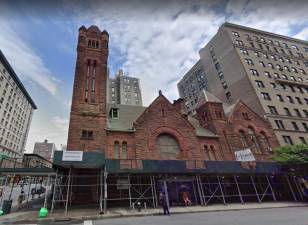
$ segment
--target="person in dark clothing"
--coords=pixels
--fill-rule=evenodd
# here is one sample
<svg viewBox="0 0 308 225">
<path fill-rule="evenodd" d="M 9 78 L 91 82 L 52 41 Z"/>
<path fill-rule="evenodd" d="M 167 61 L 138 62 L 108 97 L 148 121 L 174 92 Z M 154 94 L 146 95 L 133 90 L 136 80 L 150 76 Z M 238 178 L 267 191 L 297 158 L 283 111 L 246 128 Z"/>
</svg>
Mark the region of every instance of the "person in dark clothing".
<svg viewBox="0 0 308 225">
<path fill-rule="evenodd" d="M 170 214 L 167 202 L 166 195 L 162 192 L 160 192 L 160 198 L 159 196 L 161 206 L 162 206 L 164 213 L 164 215 L 170 215 Z"/>
</svg>

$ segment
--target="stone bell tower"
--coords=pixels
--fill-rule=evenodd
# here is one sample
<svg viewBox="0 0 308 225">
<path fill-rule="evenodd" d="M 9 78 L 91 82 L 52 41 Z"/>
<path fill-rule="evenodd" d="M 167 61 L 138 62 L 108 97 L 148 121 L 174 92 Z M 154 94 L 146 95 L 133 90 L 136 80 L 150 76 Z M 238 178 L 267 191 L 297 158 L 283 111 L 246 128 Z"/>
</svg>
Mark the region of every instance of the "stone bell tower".
<svg viewBox="0 0 308 225">
<path fill-rule="evenodd" d="M 104 151 L 104 147 L 106 144 L 106 102 L 107 74 L 108 48 L 109 35 L 105 30 L 101 32 L 98 27 L 91 25 L 88 29 L 83 26 L 79 28 L 78 42 L 77 47 L 77 57 L 73 90 L 72 103 L 70 115 L 67 150 L 92 151 Z"/>
</svg>

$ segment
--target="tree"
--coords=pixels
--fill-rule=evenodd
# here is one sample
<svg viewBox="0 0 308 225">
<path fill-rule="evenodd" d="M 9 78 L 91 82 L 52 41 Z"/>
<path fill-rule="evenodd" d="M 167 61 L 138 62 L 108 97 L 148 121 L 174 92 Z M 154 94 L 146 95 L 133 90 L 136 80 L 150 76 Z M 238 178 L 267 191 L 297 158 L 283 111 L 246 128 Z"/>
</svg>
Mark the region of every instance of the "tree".
<svg viewBox="0 0 308 225">
<path fill-rule="evenodd" d="M 308 163 L 308 145 L 300 144 L 298 145 L 292 145 L 280 147 L 274 149 L 274 155 L 273 159 L 278 162 L 283 164 L 298 163 Z"/>
</svg>

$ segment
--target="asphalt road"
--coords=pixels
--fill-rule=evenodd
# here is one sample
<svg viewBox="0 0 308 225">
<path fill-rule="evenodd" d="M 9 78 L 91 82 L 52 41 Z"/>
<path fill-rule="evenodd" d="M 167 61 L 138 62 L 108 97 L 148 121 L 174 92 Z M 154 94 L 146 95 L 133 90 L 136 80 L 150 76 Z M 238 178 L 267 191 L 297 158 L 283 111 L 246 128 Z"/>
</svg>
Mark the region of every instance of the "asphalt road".
<svg viewBox="0 0 308 225">
<path fill-rule="evenodd" d="M 109 219 L 90 221 L 85 221 L 81 223 L 76 223 L 79 225 L 308 225 L 308 207 L 292 207 L 290 208 L 262 209 L 233 211 L 209 212 L 202 213 L 176 214 L 168 216 L 158 216 L 136 217 Z"/>
</svg>

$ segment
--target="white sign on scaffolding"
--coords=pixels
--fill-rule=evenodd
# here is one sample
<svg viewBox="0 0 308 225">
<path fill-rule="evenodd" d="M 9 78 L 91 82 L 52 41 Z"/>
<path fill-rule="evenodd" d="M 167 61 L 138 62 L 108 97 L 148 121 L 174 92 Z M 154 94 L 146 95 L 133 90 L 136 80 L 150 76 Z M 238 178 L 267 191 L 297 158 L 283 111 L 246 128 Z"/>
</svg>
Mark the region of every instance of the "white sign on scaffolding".
<svg viewBox="0 0 308 225">
<path fill-rule="evenodd" d="M 234 152 L 236 160 L 236 161 L 247 162 L 251 161 L 255 161 L 255 158 L 253 154 L 249 148 L 243 150 L 237 151 Z"/>
<path fill-rule="evenodd" d="M 83 151 L 63 151 L 62 160 L 63 161 L 82 161 L 83 159 Z"/>
</svg>

